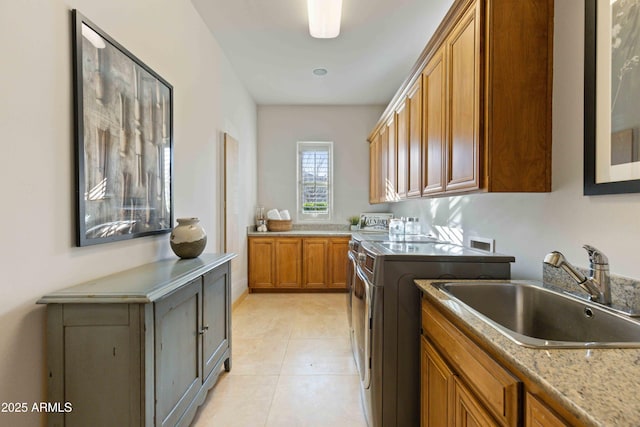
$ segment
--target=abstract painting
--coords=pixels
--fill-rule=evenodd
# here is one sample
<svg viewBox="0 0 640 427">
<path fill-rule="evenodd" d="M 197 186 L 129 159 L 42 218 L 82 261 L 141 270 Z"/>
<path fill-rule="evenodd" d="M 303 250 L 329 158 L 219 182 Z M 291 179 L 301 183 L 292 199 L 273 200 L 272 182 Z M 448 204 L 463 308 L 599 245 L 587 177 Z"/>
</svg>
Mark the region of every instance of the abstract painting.
<svg viewBox="0 0 640 427">
<path fill-rule="evenodd" d="M 173 89 L 170 84 L 76 10 L 73 10 L 74 97 L 77 203 L 77 246 L 83 246 L 170 232 L 173 221 L 172 184 L 172 158 L 173 138 L 172 119 Z"/>
</svg>

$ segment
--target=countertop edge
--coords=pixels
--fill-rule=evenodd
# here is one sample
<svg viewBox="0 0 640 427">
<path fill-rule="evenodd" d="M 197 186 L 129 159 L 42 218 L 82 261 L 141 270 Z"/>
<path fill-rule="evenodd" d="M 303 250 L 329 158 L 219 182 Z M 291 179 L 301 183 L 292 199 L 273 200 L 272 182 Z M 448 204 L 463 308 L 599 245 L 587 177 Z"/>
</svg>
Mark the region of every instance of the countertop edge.
<svg viewBox="0 0 640 427">
<path fill-rule="evenodd" d="M 333 231 L 319 230 L 315 231 L 295 230 L 290 231 L 276 232 L 266 231 L 268 232 L 259 232 L 255 231 L 246 233 L 248 237 L 350 237 L 353 233 L 350 231 Z"/>
</svg>

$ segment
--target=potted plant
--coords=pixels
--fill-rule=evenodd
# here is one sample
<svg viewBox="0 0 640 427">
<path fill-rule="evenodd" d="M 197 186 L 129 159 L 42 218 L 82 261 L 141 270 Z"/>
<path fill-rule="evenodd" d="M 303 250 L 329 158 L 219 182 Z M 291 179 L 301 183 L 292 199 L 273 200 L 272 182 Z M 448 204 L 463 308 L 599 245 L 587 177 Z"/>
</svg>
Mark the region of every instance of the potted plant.
<svg viewBox="0 0 640 427">
<path fill-rule="evenodd" d="M 351 227 L 350 227 L 352 231 L 355 231 L 359 229 L 360 217 L 358 216 L 351 216 L 348 218 L 349 224 L 350 222 Z"/>
</svg>

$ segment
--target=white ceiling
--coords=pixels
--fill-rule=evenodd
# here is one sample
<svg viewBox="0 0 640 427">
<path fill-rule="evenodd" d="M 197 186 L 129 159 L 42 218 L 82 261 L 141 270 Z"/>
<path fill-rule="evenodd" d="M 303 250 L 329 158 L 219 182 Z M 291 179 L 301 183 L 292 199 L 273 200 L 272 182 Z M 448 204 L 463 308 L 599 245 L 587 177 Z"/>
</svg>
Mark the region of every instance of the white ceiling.
<svg viewBox="0 0 640 427">
<path fill-rule="evenodd" d="M 453 0 L 343 0 L 341 33 L 336 39 L 314 39 L 309 35 L 305 0 L 191 0 L 223 50 L 243 83 L 259 105 L 282 104 L 387 104 L 406 77 L 433 33 L 451 5 Z M 329 73 L 321 78 L 312 74 L 312 70 L 319 67 L 326 68 Z"/>
</svg>

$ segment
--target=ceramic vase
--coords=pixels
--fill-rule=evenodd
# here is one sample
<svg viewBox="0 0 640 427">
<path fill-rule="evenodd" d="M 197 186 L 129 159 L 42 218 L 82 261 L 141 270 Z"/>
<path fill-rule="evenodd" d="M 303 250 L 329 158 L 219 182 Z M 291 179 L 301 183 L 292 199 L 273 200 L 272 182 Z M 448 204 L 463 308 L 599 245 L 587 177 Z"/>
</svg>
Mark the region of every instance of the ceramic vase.
<svg viewBox="0 0 640 427">
<path fill-rule="evenodd" d="M 206 232 L 200 224 L 198 218 L 177 218 L 178 225 L 172 230 L 170 237 L 170 246 L 174 253 L 179 257 L 184 259 L 195 258 L 199 256 L 204 251 L 207 240 Z"/>
</svg>

